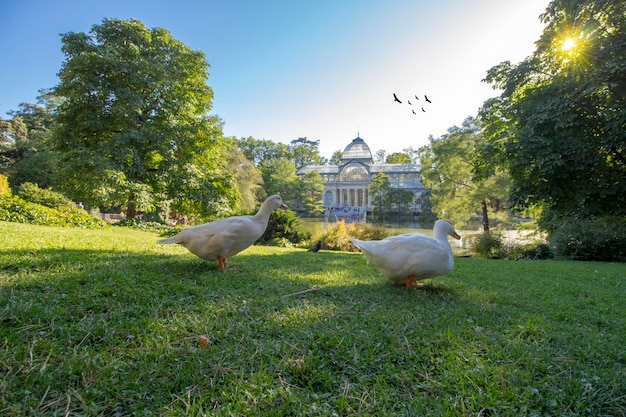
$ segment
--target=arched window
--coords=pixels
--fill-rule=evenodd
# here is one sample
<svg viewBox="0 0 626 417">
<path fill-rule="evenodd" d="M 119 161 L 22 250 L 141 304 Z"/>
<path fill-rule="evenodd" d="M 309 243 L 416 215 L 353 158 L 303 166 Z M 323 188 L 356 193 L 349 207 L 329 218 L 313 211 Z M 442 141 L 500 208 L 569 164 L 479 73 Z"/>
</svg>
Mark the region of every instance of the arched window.
<svg viewBox="0 0 626 417">
<path fill-rule="evenodd" d="M 360 182 L 369 180 L 369 175 L 366 169 L 362 165 L 358 164 L 350 164 L 343 169 L 340 174 L 340 181 L 345 182 Z"/>
</svg>

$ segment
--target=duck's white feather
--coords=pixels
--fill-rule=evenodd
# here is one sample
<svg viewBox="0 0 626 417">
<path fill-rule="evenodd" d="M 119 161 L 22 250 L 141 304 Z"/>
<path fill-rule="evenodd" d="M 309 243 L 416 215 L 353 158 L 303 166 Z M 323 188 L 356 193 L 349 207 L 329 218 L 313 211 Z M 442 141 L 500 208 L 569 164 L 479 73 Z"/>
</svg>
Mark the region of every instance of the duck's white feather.
<svg viewBox="0 0 626 417">
<path fill-rule="evenodd" d="M 175 236 L 157 241 L 161 244 L 180 244 L 186 248 L 195 255 L 203 259 L 211 261 L 216 260 L 220 257 L 228 258 L 237 254 L 250 246 L 263 235 L 266 229 L 271 212 L 278 207 L 287 208 L 280 197 L 276 195 L 268 198 L 255 215 L 241 216 L 235 216 L 214 221 L 209 223 L 188 227 L 182 230 Z"/>
<path fill-rule="evenodd" d="M 385 277 L 395 282 L 405 281 L 411 275 L 417 280 L 443 275 L 451 271 L 454 266 L 452 249 L 447 239 L 448 234 L 458 239 L 459 237 L 450 223 L 444 220 L 439 220 L 435 225 L 433 237 L 422 234 L 405 234 L 394 236 L 378 241 L 364 241 L 353 238 L 349 238 L 362 252 L 365 258 L 372 264 L 377 267 Z"/>
</svg>

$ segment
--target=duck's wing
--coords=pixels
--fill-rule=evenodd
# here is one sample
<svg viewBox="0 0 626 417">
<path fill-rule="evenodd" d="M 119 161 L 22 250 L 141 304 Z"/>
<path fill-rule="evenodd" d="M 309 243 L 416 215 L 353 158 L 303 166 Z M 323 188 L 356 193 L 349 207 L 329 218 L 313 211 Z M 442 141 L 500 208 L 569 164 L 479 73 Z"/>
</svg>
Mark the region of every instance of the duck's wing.
<svg viewBox="0 0 626 417">
<path fill-rule="evenodd" d="M 433 273 L 439 270 L 440 263 L 447 263 L 448 255 L 445 247 L 435 239 L 429 236 L 421 234 L 405 234 L 390 237 L 379 241 L 363 241 L 351 239 L 355 245 L 361 249 L 365 258 L 380 270 L 389 279 L 405 278 L 417 269 L 423 269 L 425 273 Z"/>
</svg>

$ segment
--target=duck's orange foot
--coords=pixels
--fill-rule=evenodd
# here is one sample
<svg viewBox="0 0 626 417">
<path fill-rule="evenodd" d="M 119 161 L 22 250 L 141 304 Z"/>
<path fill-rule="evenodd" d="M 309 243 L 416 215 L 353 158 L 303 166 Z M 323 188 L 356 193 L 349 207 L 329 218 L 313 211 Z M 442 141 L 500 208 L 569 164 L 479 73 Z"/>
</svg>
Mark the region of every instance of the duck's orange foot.
<svg viewBox="0 0 626 417">
<path fill-rule="evenodd" d="M 237 269 L 237 267 L 231 267 L 227 266 L 227 262 L 225 257 L 221 256 L 218 256 L 217 258 L 218 264 L 218 268 L 223 271 L 229 270 L 232 269 Z"/>
<path fill-rule="evenodd" d="M 228 269 L 226 265 L 226 258 L 222 256 L 218 256 L 217 259 L 218 263 L 218 267 L 220 270 L 224 270 Z"/>
<path fill-rule="evenodd" d="M 405 288 L 408 289 L 412 287 L 415 281 L 415 275 L 410 275 L 404 280 L 405 282 Z"/>
</svg>

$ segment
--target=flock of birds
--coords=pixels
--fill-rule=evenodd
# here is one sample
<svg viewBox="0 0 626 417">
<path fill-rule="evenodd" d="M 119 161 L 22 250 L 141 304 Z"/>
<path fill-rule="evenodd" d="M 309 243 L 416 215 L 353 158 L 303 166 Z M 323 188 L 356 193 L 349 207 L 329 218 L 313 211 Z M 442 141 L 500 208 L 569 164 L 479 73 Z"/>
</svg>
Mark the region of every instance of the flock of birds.
<svg viewBox="0 0 626 417">
<path fill-rule="evenodd" d="M 399 99 L 395 92 L 394 94 L 393 92 L 394 102 L 401 104 L 403 103 L 403 101 Z M 426 103 L 432 104 L 431 100 L 429 99 L 427 95 L 424 95 L 424 99 Z M 413 105 L 410 100 L 411 99 L 406 99 L 407 103 L 411 106 L 413 106 Z M 416 95 L 414 95 L 416 102 L 420 100 L 420 98 Z M 426 112 L 426 111 L 423 106 L 420 106 L 422 112 Z M 415 110 L 411 108 L 412 113 L 415 115 L 417 114 Z"/>
<path fill-rule="evenodd" d="M 367 261 L 377 267 L 385 277 L 395 283 L 404 283 L 408 289 L 416 282 L 424 279 L 447 274 L 453 269 L 454 263 L 452 249 L 447 237 L 460 238 L 451 223 L 446 220 L 438 220 L 434 225 L 433 236 L 416 233 L 412 233 L 393 236 L 377 241 L 366 241 L 350 238 L 351 242 L 360 249 Z M 274 195 L 267 198 L 255 215 L 229 217 L 204 224 L 184 228 L 177 235 L 157 241 L 161 244 L 181 244 L 193 254 L 204 260 L 217 261 L 219 270 L 227 270 L 227 259 L 246 249 L 262 236 L 266 229 L 271 212 L 278 208 L 288 209 L 280 196 Z M 308 252 L 318 252 L 322 247 L 322 241 L 317 241 L 308 248 Z"/>
</svg>

